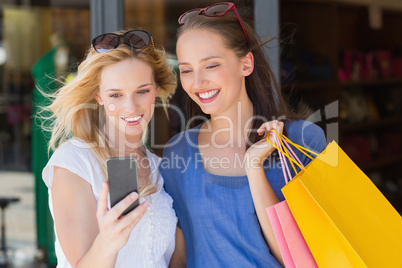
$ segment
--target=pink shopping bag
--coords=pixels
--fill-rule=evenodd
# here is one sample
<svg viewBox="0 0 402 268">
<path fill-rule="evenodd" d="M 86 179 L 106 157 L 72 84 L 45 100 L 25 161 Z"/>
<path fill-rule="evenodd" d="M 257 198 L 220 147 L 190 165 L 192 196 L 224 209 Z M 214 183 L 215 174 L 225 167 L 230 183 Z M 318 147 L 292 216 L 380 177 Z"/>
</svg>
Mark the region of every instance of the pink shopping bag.
<svg viewBox="0 0 402 268">
<path fill-rule="evenodd" d="M 292 214 L 286 201 L 286 200 L 265 209 L 266 210 L 272 226 L 284 263 L 287 268 L 300 267 L 313 268 L 318 267 Z M 289 169 L 282 153 L 278 149 L 286 182 L 287 183 L 289 181 L 290 175 Z M 276 144 L 278 148 L 282 148 L 281 143 L 276 135 L 273 135 Z M 292 149 L 286 144 L 290 151 Z M 299 160 L 299 164 L 301 164 Z"/>
</svg>

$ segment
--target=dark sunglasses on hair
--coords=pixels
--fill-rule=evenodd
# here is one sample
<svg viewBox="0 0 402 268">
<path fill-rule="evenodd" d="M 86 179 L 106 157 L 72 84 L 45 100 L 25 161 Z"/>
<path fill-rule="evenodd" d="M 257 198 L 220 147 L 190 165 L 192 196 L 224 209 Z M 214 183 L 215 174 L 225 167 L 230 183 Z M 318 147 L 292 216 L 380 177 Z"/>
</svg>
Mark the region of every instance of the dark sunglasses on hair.
<svg viewBox="0 0 402 268">
<path fill-rule="evenodd" d="M 238 12 L 234 4 L 229 2 L 221 2 L 223 3 L 218 3 L 207 7 L 205 8 L 199 8 L 193 9 L 184 13 L 179 17 L 178 22 L 180 25 L 184 25 L 186 20 L 196 15 L 204 15 L 210 17 L 216 17 L 225 15 L 225 14 L 231 10 L 233 10 L 242 28 L 248 43 L 249 46 L 250 44 L 249 39 L 246 31 L 242 21 Z"/>
<path fill-rule="evenodd" d="M 92 45 L 95 50 L 100 53 L 107 52 L 116 48 L 121 44 L 121 39 L 123 39 L 124 43 L 131 47 L 135 49 L 143 49 L 147 47 L 151 44 L 153 45 L 153 41 L 152 37 L 150 33 L 144 30 L 131 30 L 122 34 L 108 33 L 102 34 L 96 37 L 92 41 Z"/>
</svg>

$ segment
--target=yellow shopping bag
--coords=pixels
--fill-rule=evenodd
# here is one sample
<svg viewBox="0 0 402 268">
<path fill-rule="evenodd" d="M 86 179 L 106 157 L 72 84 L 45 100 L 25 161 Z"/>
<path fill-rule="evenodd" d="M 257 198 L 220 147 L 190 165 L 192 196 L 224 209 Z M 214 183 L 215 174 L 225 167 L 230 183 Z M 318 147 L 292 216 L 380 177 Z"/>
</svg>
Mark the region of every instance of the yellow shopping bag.
<svg viewBox="0 0 402 268">
<path fill-rule="evenodd" d="M 327 146 L 325 150 L 314 159 L 289 182 L 282 190 L 294 217 L 319 267 L 402 267 L 402 218 L 371 181 L 340 148 L 335 141 Z M 310 151 L 302 147 L 292 143 L 297 148 L 302 151 Z"/>
</svg>

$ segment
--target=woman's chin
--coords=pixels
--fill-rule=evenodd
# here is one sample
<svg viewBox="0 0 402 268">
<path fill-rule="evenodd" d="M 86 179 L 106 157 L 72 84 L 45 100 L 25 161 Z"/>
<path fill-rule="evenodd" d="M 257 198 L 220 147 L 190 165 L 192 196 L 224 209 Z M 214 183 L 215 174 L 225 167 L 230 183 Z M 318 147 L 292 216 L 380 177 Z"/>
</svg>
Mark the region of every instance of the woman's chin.
<svg viewBox="0 0 402 268">
<path fill-rule="evenodd" d="M 213 107 L 208 107 L 202 108 L 201 106 L 201 110 L 202 110 L 204 114 L 211 116 L 215 115 L 219 115 L 222 114 L 222 110 L 217 109 L 219 108 Z"/>
<path fill-rule="evenodd" d="M 144 130 L 142 129 L 141 125 L 139 125 L 134 128 L 135 127 L 130 127 L 123 129 L 119 129 L 119 136 L 120 134 L 119 140 L 125 139 L 126 141 L 131 142 L 136 141 L 140 141 L 142 137 L 143 133 Z"/>
</svg>

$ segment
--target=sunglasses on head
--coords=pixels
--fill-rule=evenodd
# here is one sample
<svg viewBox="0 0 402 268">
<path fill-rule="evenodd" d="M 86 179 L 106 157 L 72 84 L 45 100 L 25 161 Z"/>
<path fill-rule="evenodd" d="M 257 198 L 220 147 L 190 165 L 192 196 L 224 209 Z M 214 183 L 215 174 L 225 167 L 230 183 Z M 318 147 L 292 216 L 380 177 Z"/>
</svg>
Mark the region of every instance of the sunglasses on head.
<svg viewBox="0 0 402 268">
<path fill-rule="evenodd" d="M 123 39 L 124 43 L 131 47 L 135 49 L 143 49 L 147 47 L 151 44 L 153 45 L 153 41 L 152 37 L 150 33 L 144 30 L 131 30 L 122 34 L 108 33 L 102 34 L 96 37 L 92 41 L 92 45 L 95 50 L 100 53 L 107 52 L 116 48 L 121 44 L 121 39 Z"/>
<path fill-rule="evenodd" d="M 250 44 L 249 39 L 246 31 L 242 21 L 238 12 L 234 4 L 229 2 L 222 2 L 224 3 L 219 3 L 209 6 L 205 8 L 198 8 L 190 10 L 184 13 L 179 17 L 178 22 L 180 25 L 184 25 L 186 20 L 196 15 L 203 15 L 209 17 L 217 17 L 225 15 L 225 14 L 231 10 L 233 10 L 241 26 L 247 40 L 249 46 Z"/>
</svg>

